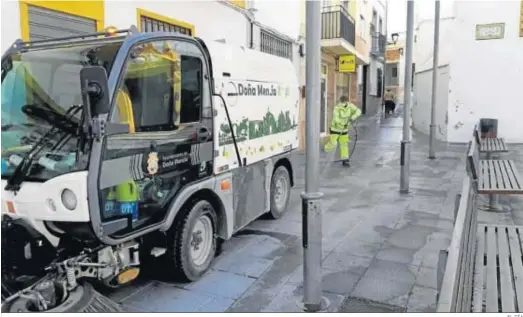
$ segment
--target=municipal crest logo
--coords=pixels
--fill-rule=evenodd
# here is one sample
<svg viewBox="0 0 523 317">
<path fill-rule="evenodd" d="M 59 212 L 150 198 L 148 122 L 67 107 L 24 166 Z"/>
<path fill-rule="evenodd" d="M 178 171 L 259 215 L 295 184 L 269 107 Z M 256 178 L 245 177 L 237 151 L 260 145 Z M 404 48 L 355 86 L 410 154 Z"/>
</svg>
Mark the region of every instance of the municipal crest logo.
<svg viewBox="0 0 523 317">
<path fill-rule="evenodd" d="M 150 153 L 149 153 L 147 161 L 147 170 L 150 175 L 154 175 L 154 174 L 158 173 L 159 166 L 158 163 L 159 162 L 158 153 L 156 152 L 152 152 Z"/>
</svg>

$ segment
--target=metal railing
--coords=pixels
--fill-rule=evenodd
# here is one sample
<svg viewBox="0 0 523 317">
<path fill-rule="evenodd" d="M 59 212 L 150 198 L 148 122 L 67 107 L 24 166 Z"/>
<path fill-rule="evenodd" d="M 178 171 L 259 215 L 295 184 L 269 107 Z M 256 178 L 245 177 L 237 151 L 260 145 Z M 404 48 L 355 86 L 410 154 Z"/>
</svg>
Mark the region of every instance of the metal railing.
<svg viewBox="0 0 523 317">
<path fill-rule="evenodd" d="M 372 54 L 376 56 L 384 56 L 386 50 L 386 46 L 387 42 L 386 36 L 378 32 L 376 32 L 372 34 L 372 38 L 371 53 Z"/>
<path fill-rule="evenodd" d="M 355 26 L 354 19 L 351 17 L 346 8 L 340 5 L 336 5 L 332 6 L 327 6 L 322 8 L 322 20 L 321 39 L 338 39 L 340 38 L 345 40 L 351 44 L 355 46 Z"/>
</svg>

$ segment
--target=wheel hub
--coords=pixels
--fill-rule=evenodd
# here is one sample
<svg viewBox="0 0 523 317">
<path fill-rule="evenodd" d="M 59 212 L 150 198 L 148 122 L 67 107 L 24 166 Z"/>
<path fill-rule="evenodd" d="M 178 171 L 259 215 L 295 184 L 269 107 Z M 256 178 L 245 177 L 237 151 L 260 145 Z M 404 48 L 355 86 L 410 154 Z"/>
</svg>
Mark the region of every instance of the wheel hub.
<svg viewBox="0 0 523 317">
<path fill-rule="evenodd" d="M 208 259 L 212 249 L 214 234 L 214 230 L 211 219 L 206 215 L 202 215 L 195 223 L 193 229 L 191 233 L 190 250 L 191 259 L 195 265 L 200 266 L 204 264 Z"/>
<path fill-rule="evenodd" d="M 275 188 L 275 192 L 274 196 L 276 205 L 277 205 L 278 209 L 282 209 L 285 207 L 285 203 L 287 198 L 287 183 L 285 179 L 281 177 L 276 181 Z"/>
</svg>

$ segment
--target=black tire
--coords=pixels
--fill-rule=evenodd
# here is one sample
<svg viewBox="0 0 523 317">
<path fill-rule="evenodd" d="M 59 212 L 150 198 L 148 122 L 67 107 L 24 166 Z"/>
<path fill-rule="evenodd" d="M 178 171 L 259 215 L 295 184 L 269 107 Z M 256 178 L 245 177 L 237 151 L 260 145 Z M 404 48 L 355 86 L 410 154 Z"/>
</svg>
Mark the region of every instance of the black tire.
<svg viewBox="0 0 523 317">
<path fill-rule="evenodd" d="M 268 214 L 270 218 L 275 219 L 279 219 L 284 215 L 287 210 L 289 202 L 291 191 L 291 184 L 289 172 L 285 166 L 279 166 L 273 173 L 271 180 L 270 195 L 270 211 Z M 284 190 L 285 194 L 285 199 L 284 203 L 280 205 L 276 203 L 277 183 L 279 180 L 283 181 L 286 186 Z"/>
<path fill-rule="evenodd" d="M 212 204 L 205 200 L 197 200 L 187 205 L 185 209 L 181 210 L 183 217 L 174 224 L 168 232 L 167 251 L 167 266 L 166 268 L 167 272 L 171 272 L 170 277 L 180 281 L 185 281 L 192 282 L 197 280 L 207 272 L 216 255 L 218 242 L 216 237 L 217 223 L 217 216 Z M 206 217 L 210 220 L 212 228 L 212 239 L 209 251 L 203 263 L 197 265 L 191 257 L 191 246 L 192 238 L 191 234 L 197 221 L 202 217 Z"/>
<path fill-rule="evenodd" d="M 58 306 L 44 312 L 50 313 L 54 312 L 59 313 L 113 313 L 124 312 L 121 306 L 107 297 L 97 292 L 91 284 L 86 282 L 79 285 L 69 294 L 65 301 Z M 7 303 L 3 303 L 1 309 L 2 313 L 31 312 L 29 300 L 23 298 L 19 298 Z"/>
</svg>

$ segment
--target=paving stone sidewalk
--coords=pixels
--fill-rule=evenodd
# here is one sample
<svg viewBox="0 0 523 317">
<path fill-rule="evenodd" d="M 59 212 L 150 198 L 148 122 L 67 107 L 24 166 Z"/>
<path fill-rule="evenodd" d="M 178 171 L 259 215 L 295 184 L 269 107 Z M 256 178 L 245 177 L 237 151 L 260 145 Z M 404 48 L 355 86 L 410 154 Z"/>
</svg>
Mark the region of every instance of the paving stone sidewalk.
<svg viewBox="0 0 523 317">
<path fill-rule="evenodd" d="M 425 135 L 413 134 L 412 162 L 410 183 L 412 192 L 406 195 L 399 193 L 399 149 L 402 121 L 397 117 L 364 119 L 358 126 L 358 138 L 350 169 L 331 163 L 332 157 L 322 156 L 320 179 L 325 196 L 323 202 L 323 290 L 330 303 L 328 311 L 355 312 L 430 312 L 435 310 L 436 298 L 436 268 L 438 251 L 449 246 L 453 224 L 453 208 L 455 197 L 459 192 L 464 174 L 465 145 L 437 144 L 437 160 L 427 160 L 428 140 Z M 300 156 L 302 163 L 298 165 L 296 185 L 292 193 L 289 212 L 280 220 L 258 220 L 224 244 L 224 251 L 216 260 L 211 271 L 199 281 L 191 284 L 179 284 L 141 279 L 133 285 L 112 293 L 111 297 L 121 303 L 131 312 L 299 312 L 298 303 L 303 297 L 301 230 L 301 206 L 300 193 L 304 187 L 304 157 Z M 523 216 L 509 211 L 509 215 L 483 215 L 485 221 L 502 217 L 521 223 Z"/>
</svg>

